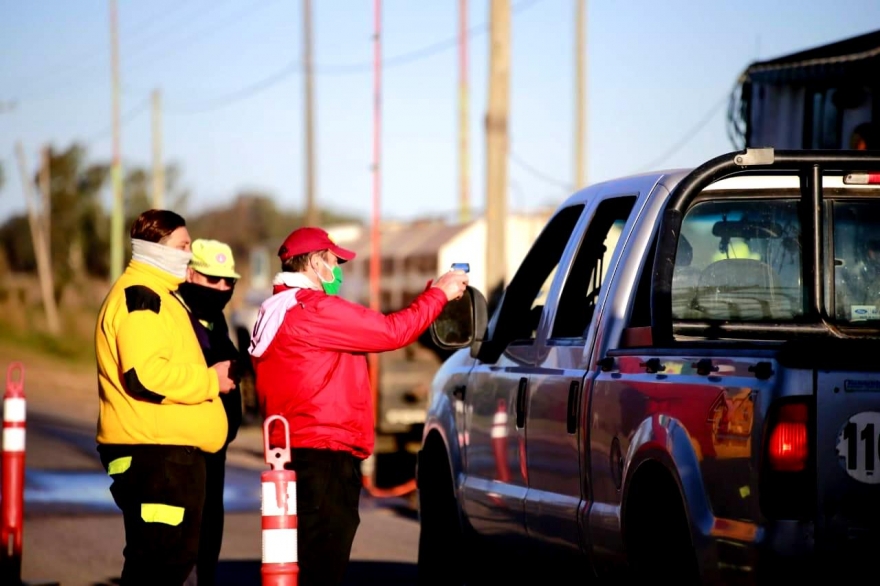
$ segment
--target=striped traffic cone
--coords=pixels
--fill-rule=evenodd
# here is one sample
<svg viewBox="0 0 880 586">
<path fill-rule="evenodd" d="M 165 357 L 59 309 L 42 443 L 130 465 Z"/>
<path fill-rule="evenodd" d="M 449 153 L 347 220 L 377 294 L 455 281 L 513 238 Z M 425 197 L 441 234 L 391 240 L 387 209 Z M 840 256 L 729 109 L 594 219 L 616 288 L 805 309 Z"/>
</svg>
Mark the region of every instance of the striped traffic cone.
<svg viewBox="0 0 880 586">
<path fill-rule="evenodd" d="M 292 461 L 289 443 L 289 426 L 287 420 L 278 414 L 266 419 L 264 423 L 264 449 L 266 462 L 273 468 L 261 474 L 262 492 L 262 562 L 261 573 L 263 586 L 297 586 L 299 573 L 296 504 L 296 471 L 284 469 L 284 465 Z M 280 420 L 285 427 L 286 448 L 269 449 L 269 425 L 275 420 Z"/>
<path fill-rule="evenodd" d="M 507 451 L 508 441 L 508 418 L 506 402 L 503 398 L 498 400 L 498 406 L 493 418 L 493 422 L 491 430 L 491 437 L 494 457 L 496 464 L 496 479 L 501 482 L 509 482 L 510 478 L 510 474 Z"/>
</svg>

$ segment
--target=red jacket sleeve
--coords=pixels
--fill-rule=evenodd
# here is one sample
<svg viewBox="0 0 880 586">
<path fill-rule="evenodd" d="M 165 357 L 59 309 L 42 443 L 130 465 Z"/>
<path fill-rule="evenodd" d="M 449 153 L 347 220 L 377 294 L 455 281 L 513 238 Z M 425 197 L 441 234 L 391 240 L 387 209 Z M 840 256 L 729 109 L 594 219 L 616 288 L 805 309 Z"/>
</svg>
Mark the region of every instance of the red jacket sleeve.
<svg viewBox="0 0 880 586">
<path fill-rule="evenodd" d="M 406 308 L 386 315 L 336 296 L 325 296 L 305 310 L 314 312 L 308 321 L 308 332 L 303 332 L 303 341 L 311 345 L 329 350 L 357 353 L 374 353 L 396 350 L 415 342 L 439 315 L 447 302 L 445 294 L 438 288 L 430 288 L 421 294 Z"/>
</svg>

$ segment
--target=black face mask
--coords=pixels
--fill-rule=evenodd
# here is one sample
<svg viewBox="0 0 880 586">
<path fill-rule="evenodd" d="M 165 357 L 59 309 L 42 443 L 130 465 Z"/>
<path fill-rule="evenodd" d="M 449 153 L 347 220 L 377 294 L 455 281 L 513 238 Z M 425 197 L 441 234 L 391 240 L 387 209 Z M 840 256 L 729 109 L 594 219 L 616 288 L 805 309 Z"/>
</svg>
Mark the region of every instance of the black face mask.
<svg viewBox="0 0 880 586">
<path fill-rule="evenodd" d="M 233 295 L 233 289 L 223 291 L 192 283 L 186 282 L 179 286 L 178 291 L 183 299 L 189 307 L 195 317 L 202 319 L 215 319 L 221 314 Z"/>
</svg>

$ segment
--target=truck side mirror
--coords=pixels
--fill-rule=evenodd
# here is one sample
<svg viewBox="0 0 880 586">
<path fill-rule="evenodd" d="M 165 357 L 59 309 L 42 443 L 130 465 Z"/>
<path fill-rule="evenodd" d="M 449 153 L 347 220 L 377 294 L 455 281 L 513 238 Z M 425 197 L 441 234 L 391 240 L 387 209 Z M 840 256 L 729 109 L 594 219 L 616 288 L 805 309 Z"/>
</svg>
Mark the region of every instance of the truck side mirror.
<svg viewBox="0 0 880 586">
<path fill-rule="evenodd" d="M 480 291 L 472 287 L 468 286 L 460 299 L 448 303 L 430 328 L 432 339 L 439 347 L 449 350 L 458 349 L 471 346 L 471 355 L 476 356 L 485 337 L 488 321 L 487 301 Z"/>
</svg>

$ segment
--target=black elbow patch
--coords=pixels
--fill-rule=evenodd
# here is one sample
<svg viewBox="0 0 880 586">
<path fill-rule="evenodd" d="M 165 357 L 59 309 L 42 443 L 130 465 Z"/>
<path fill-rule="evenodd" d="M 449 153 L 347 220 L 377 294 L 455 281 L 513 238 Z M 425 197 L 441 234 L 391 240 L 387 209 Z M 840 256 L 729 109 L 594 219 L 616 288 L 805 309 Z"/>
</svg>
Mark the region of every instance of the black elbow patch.
<svg viewBox="0 0 880 586">
<path fill-rule="evenodd" d="M 129 313 L 142 310 L 148 310 L 158 314 L 160 310 L 161 300 L 158 294 L 146 286 L 140 285 L 133 285 L 125 289 L 126 304 Z"/>
<path fill-rule="evenodd" d="M 165 396 L 154 392 L 146 388 L 140 381 L 134 368 L 130 368 L 124 375 L 124 382 L 130 394 L 145 401 L 158 404 L 161 403 Z"/>
</svg>

